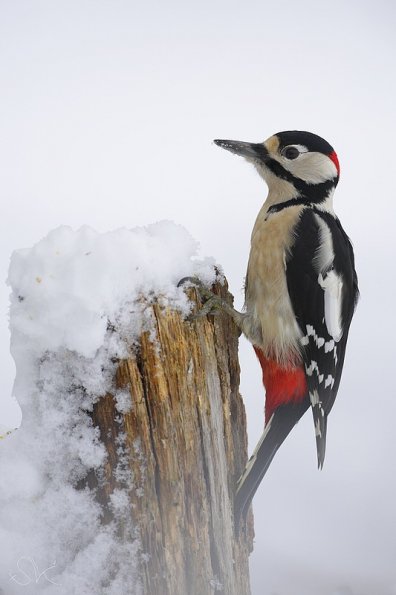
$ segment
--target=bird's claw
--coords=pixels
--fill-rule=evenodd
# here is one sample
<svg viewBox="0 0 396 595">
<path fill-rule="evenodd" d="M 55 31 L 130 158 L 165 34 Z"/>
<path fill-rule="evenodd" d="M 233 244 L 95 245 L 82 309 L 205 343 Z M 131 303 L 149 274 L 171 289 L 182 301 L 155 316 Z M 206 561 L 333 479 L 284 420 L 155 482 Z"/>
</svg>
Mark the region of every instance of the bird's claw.
<svg viewBox="0 0 396 595">
<path fill-rule="evenodd" d="M 177 286 L 180 287 L 185 284 L 189 283 L 191 285 L 196 287 L 200 298 L 203 305 L 201 309 L 197 312 L 188 316 L 186 320 L 193 321 L 208 315 L 215 315 L 221 312 L 220 311 L 222 306 L 222 299 L 204 286 L 201 280 L 196 277 L 184 277 L 178 282 Z"/>
<path fill-rule="evenodd" d="M 184 277 L 178 282 L 177 287 L 181 287 L 183 285 L 187 283 L 191 285 L 196 287 L 200 295 L 200 297 L 205 297 L 203 298 L 209 299 L 214 295 L 211 291 L 207 289 L 199 278 L 195 277 Z"/>
<path fill-rule="evenodd" d="M 183 285 L 187 283 L 198 286 L 200 286 L 203 284 L 202 283 L 199 278 L 195 277 L 187 276 L 179 280 L 178 284 L 177 282 L 177 287 L 181 287 Z"/>
<path fill-rule="evenodd" d="M 193 321 L 204 317 L 208 315 L 212 315 L 213 316 L 219 314 L 221 309 L 218 297 L 214 295 L 205 301 L 201 309 L 197 312 L 188 316 L 188 321 Z"/>
</svg>

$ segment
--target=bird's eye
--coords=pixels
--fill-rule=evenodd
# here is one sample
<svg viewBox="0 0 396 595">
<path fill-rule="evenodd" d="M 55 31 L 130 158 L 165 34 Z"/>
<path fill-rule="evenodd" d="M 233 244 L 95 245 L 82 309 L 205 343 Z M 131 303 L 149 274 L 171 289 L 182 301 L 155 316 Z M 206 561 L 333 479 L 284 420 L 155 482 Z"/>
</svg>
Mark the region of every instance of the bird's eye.
<svg viewBox="0 0 396 595">
<path fill-rule="evenodd" d="M 291 146 L 283 149 L 281 153 L 282 155 L 283 156 L 290 160 L 296 159 L 300 154 L 300 151 L 295 147 Z"/>
</svg>

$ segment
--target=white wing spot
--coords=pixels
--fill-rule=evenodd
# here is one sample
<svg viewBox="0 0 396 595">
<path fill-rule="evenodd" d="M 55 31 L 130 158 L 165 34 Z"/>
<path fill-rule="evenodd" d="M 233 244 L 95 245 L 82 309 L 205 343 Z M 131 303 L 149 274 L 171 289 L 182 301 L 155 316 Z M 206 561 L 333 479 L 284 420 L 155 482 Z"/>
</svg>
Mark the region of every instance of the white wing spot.
<svg viewBox="0 0 396 595">
<path fill-rule="evenodd" d="M 318 225 L 319 237 L 319 245 L 317 249 L 313 260 L 313 264 L 318 274 L 330 269 L 334 260 L 334 253 L 332 235 L 330 229 L 323 219 L 319 215 L 315 214 L 315 218 Z"/>
<path fill-rule="evenodd" d="M 341 339 L 343 332 L 341 320 L 342 291 L 343 283 L 342 278 L 333 270 L 328 272 L 324 279 L 322 273 L 318 275 L 318 281 L 324 292 L 325 319 L 327 330 L 336 342 Z"/>
<path fill-rule="evenodd" d="M 305 366 L 306 373 L 308 376 L 312 376 L 314 371 L 316 372 L 318 379 L 319 384 L 323 382 L 324 376 L 324 374 L 321 374 L 317 363 L 315 360 L 311 360 L 310 366 Z"/>
<path fill-rule="evenodd" d="M 318 282 L 324 291 L 325 322 L 329 333 L 335 341 L 339 341 L 342 335 L 341 313 L 342 295 L 342 288 L 343 284 L 341 276 L 331 269 L 335 258 L 332 234 L 329 227 L 326 223 L 319 215 L 314 215 L 318 225 L 319 235 L 319 245 L 313 260 L 313 265 L 318 274 Z"/>
<path fill-rule="evenodd" d="M 335 380 L 331 374 L 329 374 L 326 379 L 325 382 L 324 388 L 327 388 L 329 385 L 332 389 L 333 388 Z"/>
<path fill-rule="evenodd" d="M 320 404 L 319 395 L 317 390 L 313 390 L 315 391 L 308 393 L 310 394 L 310 398 L 311 404 L 312 406 Z"/>
<path fill-rule="evenodd" d="M 306 325 L 307 334 L 303 338 L 302 336 L 301 343 L 306 346 L 309 342 L 309 337 L 312 336 L 317 347 L 320 348 L 325 344 L 325 339 L 321 337 L 318 336 L 313 326 L 311 325 Z"/>
<path fill-rule="evenodd" d="M 314 370 L 317 369 L 318 369 L 317 362 L 313 360 L 311 360 L 311 363 L 309 367 L 306 366 L 306 372 L 308 376 L 312 376 Z"/>
<path fill-rule="evenodd" d="M 332 351 L 334 349 L 335 343 L 333 339 L 325 343 L 325 353 Z"/>
</svg>

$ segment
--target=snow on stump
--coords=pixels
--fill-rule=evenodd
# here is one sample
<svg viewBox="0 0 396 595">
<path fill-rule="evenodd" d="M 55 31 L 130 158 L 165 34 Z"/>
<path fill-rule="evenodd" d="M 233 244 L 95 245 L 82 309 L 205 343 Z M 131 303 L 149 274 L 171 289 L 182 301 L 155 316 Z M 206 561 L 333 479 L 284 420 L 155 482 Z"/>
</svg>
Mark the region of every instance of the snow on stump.
<svg viewBox="0 0 396 595">
<path fill-rule="evenodd" d="M 236 484 L 248 457 L 244 406 L 239 394 L 238 331 L 229 317 L 221 315 L 188 322 L 185 317 L 200 306 L 195 289 L 176 288 L 179 278 L 197 275 L 217 293 L 232 301 L 225 280 L 216 271 L 212 259 L 198 260 L 196 243 L 183 228 L 167 221 L 146 227 L 100 234 L 86 227 L 76 232 L 64 226 L 54 231 L 31 249 L 14 252 L 8 277 L 11 288 L 11 346 L 17 370 L 14 392 L 23 409 L 22 427 L 0 443 L 0 535 L 2 546 L 0 561 L 0 585 L 4 593 L 80 595 L 203 595 L 222 592 L 232 595 L 249 595 L 248 555 L 252 548 L 252 517 L 240 535 L 235 535 L 231 508 Z"/>
</svg>

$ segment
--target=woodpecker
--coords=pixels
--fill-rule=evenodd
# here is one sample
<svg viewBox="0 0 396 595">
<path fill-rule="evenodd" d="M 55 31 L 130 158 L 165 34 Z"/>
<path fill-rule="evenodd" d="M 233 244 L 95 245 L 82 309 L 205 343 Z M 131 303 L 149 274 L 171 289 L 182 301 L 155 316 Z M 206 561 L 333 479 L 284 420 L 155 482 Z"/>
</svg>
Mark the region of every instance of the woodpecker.
<svg viewBox="0 0 396 595">
<path fill-rule="evenodd" d="M 275 454 L 294 426 L 308 409 L 312 410 L 316 440 L 318 467 L 322 468 L 325 457 L 327 418 L 332 408 L 339 386 L 344 360 L 349 328 L 359 295 L 352 245 L 333 209 L 333 194 L 339 180 L 340 168 L 336 152 L 328 142 L 313 133 L 301 131 L 286 131 L 275 134 L 261 144 L 229 140 L 215 140 L 216 145 L 244 158 L 253 165 L 268 187 L 268 195 L 258 215 L 253 229 L 245 285 L 245 307 L 242 313 L 204 288 L 202 284 L 193 279 L 206 302 L 200 315 L 219 309 L 227 311 L 253 346 L 261 367 L 265 394 L 265 421 L 264 432 L 237 485 L 233 514 L 237 521 L 246 514 L 252 499 Z"/>
</svg>

